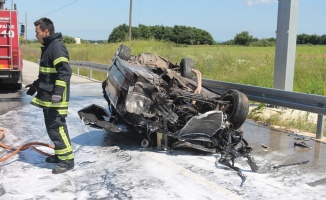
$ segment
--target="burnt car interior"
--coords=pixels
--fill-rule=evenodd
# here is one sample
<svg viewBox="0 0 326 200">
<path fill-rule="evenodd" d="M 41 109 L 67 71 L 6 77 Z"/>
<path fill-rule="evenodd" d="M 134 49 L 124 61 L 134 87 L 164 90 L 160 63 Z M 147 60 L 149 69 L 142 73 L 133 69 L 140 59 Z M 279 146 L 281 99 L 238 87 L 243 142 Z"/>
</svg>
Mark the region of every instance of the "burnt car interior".
<svg viewBox="0 0 326 200">
<path fill-rule="evenodd" d="M 78 113 L 85 124 L 112 132 L 129 132 L 138 135 L 143 138 L 141 146 L 158 148 L 166 150 L 172 150 L 182 148 L 191 148 L 210 153 L 220 153 L 218 163 L 227 166 L 236 171 L 242 180 L 241 186 L 246 178 L 239 168 L 234 166 L 235 158 L 246 157 L 252 171 L 256 172 L 258 167 L 251 154 L 252 149 L 244 138 L 241 128 L 246 119 L 249 109 L 249 102 L 247 96 L 243 93 L 234 89 L 229 90 L 222 94 L 214 92 L 202 86 L 201 81 L 202 76 L 200 72 L 194 69 L 194 61 L 189 58 L 183 58 L 179 64 L 174 64 L 168 60 L 155 54 L 143 53 L 137 56 L 133 56 L 129 47 L 120 45 L 109 66 L 108 78 L 102 83 L 103 95 L 108 104 L 107 109 L 94 104 L 81 109 Z"/>
</svg>

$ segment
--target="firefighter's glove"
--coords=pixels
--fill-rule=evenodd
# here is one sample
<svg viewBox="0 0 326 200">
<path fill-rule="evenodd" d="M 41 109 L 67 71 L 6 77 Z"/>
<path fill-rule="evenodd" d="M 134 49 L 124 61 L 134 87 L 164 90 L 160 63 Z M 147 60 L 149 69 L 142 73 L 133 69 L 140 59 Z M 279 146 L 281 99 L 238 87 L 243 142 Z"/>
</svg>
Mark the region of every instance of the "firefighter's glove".
<svg viewBox="0 0 326 200">
<path fill-rule="evenodd" d="M 52 103 L 59 103 L 61 101 L 62 97 L 59 95 L 53 94 L 51 97 Z"/>
<path fill-rule="evenodd" d="M 26 93 L 28 95 L 33 96 L 37 91 L 35 87 L 34 88 L 33 84 L 28 84 L 30 85 L 26 85 L 25 88 L 29 88 Z"/>
</svg>

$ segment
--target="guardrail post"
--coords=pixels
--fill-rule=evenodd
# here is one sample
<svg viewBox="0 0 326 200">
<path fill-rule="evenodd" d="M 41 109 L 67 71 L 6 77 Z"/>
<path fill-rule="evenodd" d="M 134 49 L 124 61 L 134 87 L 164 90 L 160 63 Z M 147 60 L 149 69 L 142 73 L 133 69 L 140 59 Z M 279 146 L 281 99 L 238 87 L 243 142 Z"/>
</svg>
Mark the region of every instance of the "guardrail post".
<svg viewBox="0 0 326 200">
<path fill-rule="evenodd" d="M 81 68 L 77 67 L 77 74 L 79 77 L 80 73 L 80 69 Z"/>
<path fill-rule="evenodd" d="M 322 115 L 318 114 L 317 126 L 316 135 L 316 139 L 321 139 L 323 137 L 324 123 L 324 115 Z"/>
<path fill-rule="evenodd" d="M 92 79 L 92 69 L 90 67 L 90 74 L 89 77 L 91 81 Z"/>
</svg>

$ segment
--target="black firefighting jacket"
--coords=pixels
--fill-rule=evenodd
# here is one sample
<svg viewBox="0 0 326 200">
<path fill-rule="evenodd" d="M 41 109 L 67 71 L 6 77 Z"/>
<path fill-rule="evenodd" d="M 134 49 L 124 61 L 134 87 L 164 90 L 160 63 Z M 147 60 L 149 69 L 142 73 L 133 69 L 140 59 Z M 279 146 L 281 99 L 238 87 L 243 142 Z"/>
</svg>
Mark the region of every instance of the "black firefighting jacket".
<svg viewBox="0 0 326 200">
<path fill-rule="evenodd" d="M 66 47 L 62 41 L 62 37 L 61 33 L 56 33 L 49 36 L 43 38 L 43 47 L 41 47 L 42 52 L 40 61 L 39 70 L 39 75 L 37 80 L 33 82 L 33 86 L 37 89 L 37 95 L 32 99 L 31 104 L 42 108 L 49 109 L 56 109 L 61 116 L 67 116 L 68 112 L 68 108 L 70 92 L 70 80 L 72 72 L 69 62 L 69 55 Z M 52 103 L 51 98 L 52 94 L 60 95 L 62 98 L 60 103 Z"/>
</svg>

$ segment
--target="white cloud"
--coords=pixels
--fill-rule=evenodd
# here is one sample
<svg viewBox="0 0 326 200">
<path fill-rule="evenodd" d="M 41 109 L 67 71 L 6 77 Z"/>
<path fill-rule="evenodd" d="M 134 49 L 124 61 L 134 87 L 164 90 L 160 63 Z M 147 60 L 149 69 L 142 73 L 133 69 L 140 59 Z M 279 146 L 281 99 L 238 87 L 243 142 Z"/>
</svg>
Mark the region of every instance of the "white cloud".
<svg viewBox="0 0 326 200">
<path fill-rule="evenodd" d="M 246 4 L 250 6 L 252 6 L 258 4 L 269 4 L 277 2 L 277 0 L 246 0 Z"/>
</svg>

